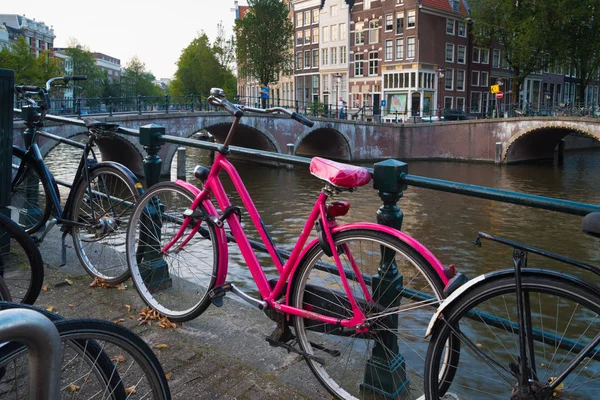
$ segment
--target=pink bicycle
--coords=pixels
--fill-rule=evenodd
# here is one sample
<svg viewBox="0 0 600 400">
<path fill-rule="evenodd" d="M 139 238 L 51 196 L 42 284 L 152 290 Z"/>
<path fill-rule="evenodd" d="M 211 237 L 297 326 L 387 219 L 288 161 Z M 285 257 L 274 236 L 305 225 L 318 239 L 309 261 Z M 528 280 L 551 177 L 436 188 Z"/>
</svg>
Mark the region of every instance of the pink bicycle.
<svg viewBox="0 0 600 400">
<path fill-rule="evenodd" d="M 311 160 L 310 172 L 325 183 L 291 254 L 277 249 L 236 169 L 227 159 L 228 149 L 244 111 L 285 114 L 310 127 L 314 123 L 302 115 L 280 108 L 261 109 L 235 105 L 226 100 L 221 89 L 213 89 L 208 100 L 212 104 L 225 109 L 236 117 L 210 169 L 197 166 L 193 175 L 203 183 L 202 190 L 184 181 L 164 182 L 151 187 L 136 205 L 127 234 L 127 256 L 133 281 L 142 298 L 147 304 L 174 321 L 185 321 L 197 317 L 212 303 L 221 307 L 225 293 L 232 292 L 278 321 L 277 329 L 267 338 L 271 345 L 280 346 L 304 356 L 314 374 L 331 394 L 339 398 L 376 398 L 396 396 L 403 391 L 413 398 L 421 396 L 426 344 L 424 336 L 428 323 L 454 271 L 443 266 L 431 252 L 413 238 L 393 228 L 366 222 L 337 225 L 336 218 L 347 214 L 351 203 L 343 201 L 326 202 L 330 196 L 368 184 L 372 178 L 368 170 L 316 157 Z M 280 276 L 268 279 L 241 224 L 242 209 L 231 204 L 219 177 L 222 169 L 229 175 L 248 215 Z M 257 286 L 259 298 L 243 292 L 233 284 L 226 282 L 229 253 L 236 251 L 234 243 L 241 253 Z M 459 351 L 447 351 L 450 358 Z"/>
</svg>

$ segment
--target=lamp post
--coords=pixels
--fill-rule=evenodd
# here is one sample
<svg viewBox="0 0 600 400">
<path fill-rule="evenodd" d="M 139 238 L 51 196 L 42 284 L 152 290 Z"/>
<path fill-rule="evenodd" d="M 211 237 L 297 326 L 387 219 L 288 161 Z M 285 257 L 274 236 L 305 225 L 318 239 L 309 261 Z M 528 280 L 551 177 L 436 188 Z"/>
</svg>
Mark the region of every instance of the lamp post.
<svg viewBox="0 0 600 400">
<path fill-rule="evenodd" d="M 339 72 L 337 72 L 332 76 L 335 78 L 336 82 L 336 118 L 339 118 L 339 95 L 340 83 L 342 76 L 343 75 Z"/>
<path fill-rule="evenodd" d="M 499 100 L 497 94 L 496 96 L 496 113 L 498 118 L 501 118 L 501 116 L 499 104 Z M 503 81 L 502 78 L 498 77 L 496 80 L 496 84 L 500 87 L 504 86 L 503 85 Z"/>
<path fill-rule="evenodd" d="M 441 103 L 442 99 L 441 92 L 441 79 L 444 78 L 444 74 L 445 70 L 442 66 L 438 66 L 436 70 L 438 78 L 438 100 L 437 105 L 438 111 L 437 109 L 438 115 L 438 120 L 442 121 L 441 120 Z"/>
<path fill-rule="evenodd" d="M 551 97 L 551 95 L 550 91 L 547 90 L 543 93 L 545 94 L 546 108 L 546 116 L 548 116 L 550 115 L 549 108 L 549 104 L 548 104 Z"/>
</svg>

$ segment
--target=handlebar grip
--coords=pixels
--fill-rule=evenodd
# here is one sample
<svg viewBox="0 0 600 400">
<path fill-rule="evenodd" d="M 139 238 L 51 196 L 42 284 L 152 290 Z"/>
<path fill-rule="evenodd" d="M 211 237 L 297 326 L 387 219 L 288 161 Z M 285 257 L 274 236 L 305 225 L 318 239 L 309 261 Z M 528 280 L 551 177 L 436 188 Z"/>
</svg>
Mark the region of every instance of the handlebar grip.
<svg viewBox="0 0 600 400">
<path fill-rule="evenodd" d="M 315 123 L 303 115 L 295 112 L 293 112 L 291 116 L 291 118 L 301 123 L 306 126 L 311 127 L 313 127 Z"/>
<path fill-rule="evenodd" d="M 244 114 L 242 110 L 241 110 L 235 105 L 230 102 L 226 99 L 222 98 L 221 101 L 223 107 L 237 118 L 241 118 Z"/>
<path fill-rule="evenodd" d="M 30 92 L 39 92 L 41 88 L 37 86 L 29 85 L 15 85 L 15 91 L 19 93 Z"/>
<path fill-rule="evenodd" d="M 67 79 L 75 81 L 83 80 L 87 80 L 89 78 L 85 75 L 75 75 L 73 76 L 64 76 L 65 80 Z"/>
</svg>

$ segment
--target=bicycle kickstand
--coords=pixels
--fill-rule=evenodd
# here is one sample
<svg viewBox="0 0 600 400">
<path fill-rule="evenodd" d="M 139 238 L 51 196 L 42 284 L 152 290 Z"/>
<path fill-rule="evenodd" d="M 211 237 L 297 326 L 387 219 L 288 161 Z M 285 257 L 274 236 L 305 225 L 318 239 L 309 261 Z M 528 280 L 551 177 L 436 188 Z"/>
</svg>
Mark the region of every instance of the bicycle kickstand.
<svg viewBox="0 0 600 400">
<path fill-rule="evenodd" d="M 59 266 L 61 267 L 65 265 L 66 265 L 66 259 L 67 257 L 66 252 L 67 246 L 65 242 L 65 239 L 69 232 L 68 231 L 64 231 L 62 235 L 61 242 L 61 263 Z"/>
</svg>

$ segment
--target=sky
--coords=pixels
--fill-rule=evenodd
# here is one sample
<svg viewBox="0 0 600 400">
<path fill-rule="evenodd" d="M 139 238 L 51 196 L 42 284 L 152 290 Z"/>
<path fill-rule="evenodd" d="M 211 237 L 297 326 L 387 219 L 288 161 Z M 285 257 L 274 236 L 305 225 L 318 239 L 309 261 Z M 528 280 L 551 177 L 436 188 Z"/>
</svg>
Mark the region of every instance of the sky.
<svg viewBox="0 0 600 400">
<path fill-rule="evenodd" d="M 0 14 L 20 14 L 53 27 L 56 37 L 53 47 L 67 47 L 72 38 L 93 52 L 99 52 L 120 59 L 123 68 L 135 55 L 145 64 L 147 71 L 152 72 L 156 78 L 172 78 L 177 68 L 176 64 L 182 51 L 203 31 L 207 34 L 212 43 L 217 33 L 217 24 L 222 21 L 227 33 L 232 34 L 235 15 L 234 9 L 234 0 L 173 0 L 173 3 L 163 0 L 105 0 L 99 1 L 75 0 L 38 0 L 16 1 L 5 0 L 0 6 Z"/>
</svg>

